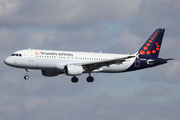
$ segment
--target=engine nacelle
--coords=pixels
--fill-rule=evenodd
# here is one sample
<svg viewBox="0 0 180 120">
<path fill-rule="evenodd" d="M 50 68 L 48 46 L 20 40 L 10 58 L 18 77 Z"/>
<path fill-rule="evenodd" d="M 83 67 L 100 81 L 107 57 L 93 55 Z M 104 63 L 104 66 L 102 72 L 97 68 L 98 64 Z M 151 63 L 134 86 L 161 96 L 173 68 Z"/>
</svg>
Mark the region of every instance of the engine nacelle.
<svg viewBox="0 0 180 120">
<path fill-rule="evenodd" d="M 50 77 L 55 76 L 57 76 L 62 73 L 60 71 L 52 70 L 42 70 L 42 75 Z"/>
<path fill-rule="evenodd" d="M 73 76 L 81 75 L 83 73 L 83 69 L 82 66 L 70 65 L 66 65 L 64 68 L 64 72 L 66 75 Z"/>
</svg>

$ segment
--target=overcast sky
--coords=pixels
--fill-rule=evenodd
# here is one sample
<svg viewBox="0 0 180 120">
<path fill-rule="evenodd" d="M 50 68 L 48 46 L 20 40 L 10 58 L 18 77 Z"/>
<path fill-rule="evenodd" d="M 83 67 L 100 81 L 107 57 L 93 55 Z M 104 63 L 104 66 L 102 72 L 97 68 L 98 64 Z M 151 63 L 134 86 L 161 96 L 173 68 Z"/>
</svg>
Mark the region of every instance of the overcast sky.
<svg viewBox="0 0 180 120">
<path fill-rule="evenodd" d="M 0 68 L 0 120 L 171 120 L 180 120 L 180 77 L 179 73 L 180 69 L 180 13 L 180 0 L 0 0 Z M 24 69 L 12 68 L 4 64 L 4 59 L 17 50 L 32 48 L 37 49 L 61 50 L 80 51 L 114 53 L 135 53 L 144 43 L 156 28 L 165 28 L 166 30 L 161 48 L 160 57 L 167 58 L 177 58 L 164 65 L 148 69 L 126 73 L 108 74 L 98 73 L 100 74 L 92 74 L 95 79 L 94 83 L 87 83 L 86 78 L 88 74 L 79 75 L 79 82 L 76 84 L 71 83 L 71 77 L 64 75 L 60 75 L 56 77 L 45 77 L 41 75 L 41 71 L 34 70 L 30 70 L 30 79 L 26 82 L 23 77 L 26 73 Z"/>
</svg>

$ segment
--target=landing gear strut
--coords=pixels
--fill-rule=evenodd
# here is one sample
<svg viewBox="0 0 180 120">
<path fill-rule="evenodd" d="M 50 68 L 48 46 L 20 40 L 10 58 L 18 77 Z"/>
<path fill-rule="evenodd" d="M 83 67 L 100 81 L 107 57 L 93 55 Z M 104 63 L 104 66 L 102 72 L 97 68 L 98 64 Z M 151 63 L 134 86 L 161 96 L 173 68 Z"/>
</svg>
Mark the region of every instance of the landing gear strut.
<svg viewBox="0 0 180 120">
<path fill-rule="evenodd" d="M 87 82 L 93 82 L 94 80 L 94 79 L 91 75 L 91 73 L 89 73 L 89 77 L 87 77 Z"/>
<path fill-rule="evenodd" d="M 91 73 L 88 73 L 89 75 L 86 80 L 88 81 L 86 82 L 90 82 L 89 83 L 94 81 L 94 79 L 91 75 Z M 78 78 L 75 76 L 74 75 L 71 79 L 71 80 L 73 83 L 77 83 L 78 82 Z"/>
<path fill-rule="evenodd" d="M 78 78 L 74 76 L 73 76 L 71 80 L 73 83 L 77 83 L 78 82 Z"/>
<path fill-rule="evenodd" d="M 29 75 L 28 77 L 29 72 L 28 69 L 24 69 L 26 70 L 26 74 L 28 74 L 24 76 L 24 79 L 27 80 L 29 79 Z"/>
<path fill-rule="evenodd" d="M 87 77 L 86 81 L 87 79 L 87 83 L 88 81 L 89 83 L 94 81 L 94 78 L 92 76 L 88 76 L 90 77 Z M 77 83 L 78 82 L 78 78 L 74 76 L 74 77 L 71 78 L 71 80 L 73 83 Z"/>
</svg>

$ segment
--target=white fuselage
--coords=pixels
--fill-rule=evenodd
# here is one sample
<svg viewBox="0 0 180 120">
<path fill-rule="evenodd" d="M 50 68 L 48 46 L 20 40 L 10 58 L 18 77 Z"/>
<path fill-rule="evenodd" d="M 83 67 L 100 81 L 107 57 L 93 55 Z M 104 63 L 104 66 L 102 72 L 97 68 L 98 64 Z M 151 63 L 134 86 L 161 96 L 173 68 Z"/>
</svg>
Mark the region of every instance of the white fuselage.
<svg viewBox="0 0 180 120">
<path fill-rule="evenodd" d="M 111 54 L 101 53 L 81 52 L 61 51 L 43 50 L 29 49 L 26 50 L 22 50 L 14 52 L 12 55 L 5 59 L 5 63 L 9 65 L 10 66 L 21 68 L 29 69 L 33 69 L 48 70 L 48 69 L 53 70 L 57 70 L 57 67 L 55 66 L 58 66 L 58 70 L 63 71 L 65 65 L 71 64 L 75 64 L 80 65 L 84 63 L 98 62 L 103 61 L 107 61 L 109 60 L 123 57 L 128 55 L 122 54 Z M 124 71 L 130 67 L 134 62 L 136 58 L 137 57 L 135 57 L 127 59 L 127 60 L 121 64 L 122 63 L 111 64 L 113 65 L 104 66 L 97 70 L 91 71 L 94 72 L 109 72 L 111 73 L 115 72 L 120 72 Z"/>
</svg>

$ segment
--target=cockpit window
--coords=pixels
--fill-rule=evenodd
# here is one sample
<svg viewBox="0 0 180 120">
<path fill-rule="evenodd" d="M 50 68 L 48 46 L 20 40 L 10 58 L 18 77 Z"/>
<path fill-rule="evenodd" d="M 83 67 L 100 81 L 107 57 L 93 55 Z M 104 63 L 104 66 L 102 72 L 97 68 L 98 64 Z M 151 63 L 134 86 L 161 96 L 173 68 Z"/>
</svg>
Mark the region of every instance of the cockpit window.
<svg viewBox="0 0 180 120">
<path fill-rule="evenodd" d="M 13 54 L 10 56 L 17 56 L 22 57 L 22 54 Z"/>
</svg>

